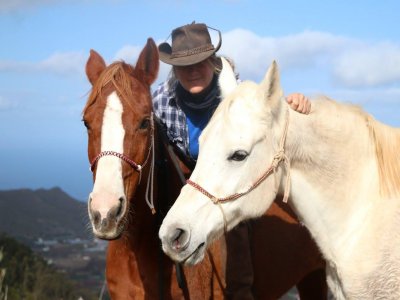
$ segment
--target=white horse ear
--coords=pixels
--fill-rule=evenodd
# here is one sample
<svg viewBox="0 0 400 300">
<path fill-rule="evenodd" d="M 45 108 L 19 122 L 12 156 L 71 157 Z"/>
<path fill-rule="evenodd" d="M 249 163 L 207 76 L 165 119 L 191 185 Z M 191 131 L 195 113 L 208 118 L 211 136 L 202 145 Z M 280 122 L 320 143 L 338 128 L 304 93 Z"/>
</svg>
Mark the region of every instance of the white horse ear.
<svg viewBox="0 0 400 300">
<path fill-rule="evenodd" d="M 283 95 L 283 92 L 280 83 L 280 79 L 278 66 L 276 62 L 277 61 L 273 61 L 268 70 L 264 78 L 259 87 L 265 101 L 270 101 L 271 105 L 274 106 L 276 105 L 274 104 L 278 104 L 278 100 L 280 102 Z"/>
<path fill-rule="evenodd" d="M 221 57 L 222 67 L 222 69 L 220 73 L 218 83 L 220 88 L 222 99 L 223 99 L 235 89 L 238 84 L 236 78 L 235 74 L 229 62 L 223 57 Z"/>
</svg>

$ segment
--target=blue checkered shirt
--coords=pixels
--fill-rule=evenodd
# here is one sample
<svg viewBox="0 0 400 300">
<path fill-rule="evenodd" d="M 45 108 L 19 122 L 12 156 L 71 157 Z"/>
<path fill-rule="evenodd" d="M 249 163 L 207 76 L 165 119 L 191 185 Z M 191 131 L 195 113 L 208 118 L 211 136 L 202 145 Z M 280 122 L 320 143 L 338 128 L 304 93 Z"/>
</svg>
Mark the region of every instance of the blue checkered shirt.
<svg viewBox="0 0 400 300">
<path fill-rule="evenodd" d="M 153 94 L 153 107 L 156 117 L 160 119 L 162 123 L 166 128 L 166 132 L 169 140 L 183 151 L 188 157 L 189 155 L 188 148 L 189 144 L 188 129 L 186 121 L 186 116 L 182 109 L 177 105 L 176 96 L 176 88 L 178 84 L 178 81 L 171 82 L 167 79 L 165 82 L 161 83 Z"/>
</svg>

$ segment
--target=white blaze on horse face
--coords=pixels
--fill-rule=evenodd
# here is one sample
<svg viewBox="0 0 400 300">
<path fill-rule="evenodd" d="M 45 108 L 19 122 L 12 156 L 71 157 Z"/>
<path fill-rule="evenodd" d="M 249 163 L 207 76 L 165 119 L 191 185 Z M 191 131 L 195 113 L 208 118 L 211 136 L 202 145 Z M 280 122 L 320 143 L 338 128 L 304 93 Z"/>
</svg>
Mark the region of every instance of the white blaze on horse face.
<svg viewBox="0 0 400 300">
<path fill-rule="evenodd" d="M 122 174 L 122 164 L 120 158 L 113 156 L 103 156 L 97 163 L 96 178 L 91 196 L 92 198 L 92 209 L 98 211 L 102 217 L 106 217 L 109 210 L 119 204 L 118 202 L 121 197 L 125 197 Z M 104 111 L 101 138 L 101 151 L 114 151 L 120 153 L 124 153 L 123 145 L 125 132 L 122 121 L 123 106 L 115 91 L 108 96 L 106 107 Z"/>
</svg>

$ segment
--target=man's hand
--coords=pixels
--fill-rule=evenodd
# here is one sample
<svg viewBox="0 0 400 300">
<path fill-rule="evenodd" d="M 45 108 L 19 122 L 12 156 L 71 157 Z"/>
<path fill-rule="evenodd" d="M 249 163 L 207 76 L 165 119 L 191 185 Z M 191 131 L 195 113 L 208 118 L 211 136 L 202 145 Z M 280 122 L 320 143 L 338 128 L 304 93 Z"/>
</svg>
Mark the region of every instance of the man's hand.
<svg viewBox="0 0 400 300">
<path fill-rule="evenodd" d="M 300 93 L 294 93 L 287 96 L 286 100 L 292 109 L 300 113 L 306 114 L 310 114 L 309 113 L 311 109 L 311 103 L 309 99 L 302 94 Z"/>
</svg>

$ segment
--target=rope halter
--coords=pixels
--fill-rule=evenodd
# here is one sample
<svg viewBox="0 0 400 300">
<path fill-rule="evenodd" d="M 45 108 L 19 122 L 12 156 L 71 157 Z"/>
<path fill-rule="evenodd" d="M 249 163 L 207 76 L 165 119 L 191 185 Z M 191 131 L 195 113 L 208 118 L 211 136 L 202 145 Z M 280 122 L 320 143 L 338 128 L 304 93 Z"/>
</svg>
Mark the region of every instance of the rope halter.
<svg viewBox="0 0 400 300">
<path fill-rule="evenodd" d="M 286 169 L 287 173 L 286 182 L 283 200 L 284 203 L 287 203 L 289 195 L 290 187 L 290 162 L 288 158 L 285 153 L 285 143 L 288 130 L 289 118 L 289 111 L 287 108 L 284 130 L 279 143 L 279 148 L 274 156 L 270 166 L 248 189 L 243 192 L 238 192 L 226 197 L 219 198 L 210 193 L 198 184 L 189 179 L 186 182 L 211 200 L 214 204 L 218 205 L 222 213 L 224 220 L 224 231 L 227 232 L 227 223 L 226 218 L 221 205 L 223 203 L 236 200 L 246 195 L 252 191 L 256 188 L 272 173 L 274 174 L 275 188 L 276 192 L 278 188 L 276 177 L 276 170 L 281 162 L 284 162 Z"/>
</svg>

